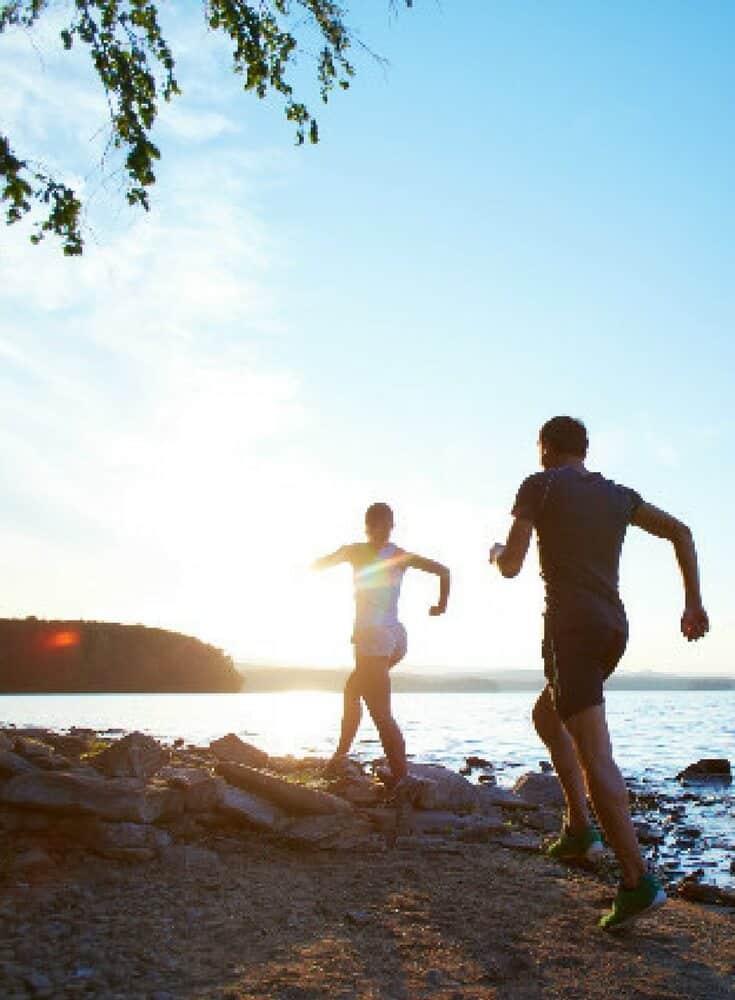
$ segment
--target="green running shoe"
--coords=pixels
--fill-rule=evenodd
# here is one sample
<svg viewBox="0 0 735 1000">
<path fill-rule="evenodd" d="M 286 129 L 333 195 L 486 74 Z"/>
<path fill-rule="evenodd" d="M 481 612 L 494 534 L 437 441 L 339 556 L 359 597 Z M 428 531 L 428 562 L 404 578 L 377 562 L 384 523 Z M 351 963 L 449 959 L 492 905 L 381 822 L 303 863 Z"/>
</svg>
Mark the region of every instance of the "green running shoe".
<svg viewBox="0 0 735 1000">
<path fill-rule="evenodd" d="M 598 926 L 604 930 L 612 931 L 625 926 L 647 913 L 663 905 L 667 899 L 666 893 L 661 885 L 653 875 L 647 873 L 642 875 L 636 887 L 629 890 L 620 885 L 611 910 L 600 919 Z"/>
<path fill-rule="evenodd" d="M 566 826 L 560 837 L 549 846 L 546 851 L 547 856 L 560 861 L 568 861 L 581 860 L 594 861 L 598 859 L 603 852 L 603 846 L 600 834 L 595 827 L 589 826 L 582 833 L 574 834 Z"/>
</svg>

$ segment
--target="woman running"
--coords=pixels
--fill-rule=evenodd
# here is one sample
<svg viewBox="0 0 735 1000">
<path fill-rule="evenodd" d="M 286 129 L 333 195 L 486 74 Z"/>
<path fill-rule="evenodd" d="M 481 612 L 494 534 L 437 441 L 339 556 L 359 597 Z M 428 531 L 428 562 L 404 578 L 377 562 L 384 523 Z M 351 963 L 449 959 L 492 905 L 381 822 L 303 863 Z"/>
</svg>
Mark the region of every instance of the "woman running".
<svg viewBox="0 0 735 1000">
<path fill-rule="evenodd" d="M 404 572 L 410 567 L 437 575 L 440 582 L 439 601 L 428 610 L 431 616 L 442 615 L 446 610 L 450 587 L 450 572 L 444 565 L 401 549 L 389 540 L 395 522 L 391 508 L 385 503 L 373 503 L 365 513 L 366 541 L 346 545 L 313 563 L 316 570 L 347 562 L 353 567 L 355 595 L 355 620 L 352 638 L 356 666 L 345 684 L 343 716 L 339 744 L 327 769 L 337 773 L 346 759 L 360 724 L 363 699 L 376 726 L 396 786 L 407 776 L 407 769 L 404 738 L 391 712 L 391 688 L 389 672 L 405 655 L 407 650 L 407 632 L 397 617 L 399 595 Z"/>
</svg>

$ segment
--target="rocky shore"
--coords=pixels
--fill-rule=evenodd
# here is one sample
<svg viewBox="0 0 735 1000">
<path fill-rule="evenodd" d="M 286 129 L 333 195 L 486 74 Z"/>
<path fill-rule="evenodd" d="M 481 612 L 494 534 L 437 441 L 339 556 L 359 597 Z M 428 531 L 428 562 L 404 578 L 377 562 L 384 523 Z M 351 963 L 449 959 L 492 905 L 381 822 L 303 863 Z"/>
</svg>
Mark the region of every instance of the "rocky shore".
<svg viewBox="0 0 735 1000">
<path fill-rule="evenodd" d="M 612 865 L 594 873 L 552 865 L 542 855 L 543 842 L 559 829 L 563 796 L 557 778 L 547 769 L 522 775 L 511 790 L 496 786 L 491 762 L 470 758 L 462 775 L 435 764 L 411 764 L 415 787 L 411 809 L 396 809 L 385 786 L 380 760 L 369 769 L 352 763 L 327 780 L 322 759 L 273 758 L 231 734 L 204 746 L 162 744 L 139 732 L 112 741 L 96 731 L 3 730 L 0 735 L 0 994 L 4 997 L 48 996 L 277 998 L 284 1000 L 330 997 L 390 998 L 433 997 L 609 996 L 569 975 L 569 969 L 605 960 L 622 984 L 630 974 L 617 946 L 599 941 L 591 911 L 612 896 Z M 669 892 L 691 902 L 673 902 L 644 934 L 658 942 L 657 928 L 667 928 L 671 953 L 664 964 L 668 992 L 615 991 L 616 996 L 725 997 L 735 987 L 735 892 L 693 875 L 669 881 Z M 557 927 L 567 921 L 590 954 L 572 941 L 564 970 L 542 958 L 549 945 L 542 932 L 545 920 Z M 649 793 L 634 790 L 637 822 L 655 850 L 658 828 L 672 810 Z M 474 783 L 467 776 L 478 769 L 485 780 Z M 681 984 L 670 970 L 681 965 Z"/>
</svg>

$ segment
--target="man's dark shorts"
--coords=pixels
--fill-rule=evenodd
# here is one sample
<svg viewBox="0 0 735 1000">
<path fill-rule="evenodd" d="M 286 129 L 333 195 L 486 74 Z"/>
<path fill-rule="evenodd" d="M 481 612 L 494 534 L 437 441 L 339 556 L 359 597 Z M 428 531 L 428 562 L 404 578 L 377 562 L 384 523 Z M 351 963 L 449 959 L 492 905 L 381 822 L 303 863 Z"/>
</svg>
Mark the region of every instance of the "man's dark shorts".
<svg viewBox="0 0 735 1000">
<path fill-rule="evenodd" d="M 603 684 L 613 671 L 622 657 L 627 643 L 627 633 L 606 625 L 592 622 L 556 627 L 546 621 L 542 649 L 545 676 L 552 694 L 555 709 L 563 721 L 586 709 L 603 703 Z"/>
</svg>

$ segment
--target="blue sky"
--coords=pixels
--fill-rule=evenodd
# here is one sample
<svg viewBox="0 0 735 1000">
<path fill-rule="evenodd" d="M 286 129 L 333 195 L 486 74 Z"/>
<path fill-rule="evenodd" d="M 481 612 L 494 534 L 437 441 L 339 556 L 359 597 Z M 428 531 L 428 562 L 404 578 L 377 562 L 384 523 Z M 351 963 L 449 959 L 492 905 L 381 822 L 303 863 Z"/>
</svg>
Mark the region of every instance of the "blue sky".
<svg viewBox="0 0 735 1000">
<path fill-rule="evenodd" d="M 512 584 L 499 580 L 485 565 L 487 546 L 505 533 L 515 488 L 535 468 L 537 427 L 550 415 L 565 411 L 585 418 L 592 438 L 590 464 L 690 522 L 698 543 L 712 634 L 695 647 L 677 637 L 682 587 L 668 546 L 632 531 L 624 556 L 621 582 L 633 629 L 625 668 L 732 673 L 735 620 L 729 595 L 735 545 L 725 522 L 735 482 L 729 459 L 733 429 L 734 183 L 732 4 L 492 3 L 468 0 L 460 5 L 422 2 L 394 17 L 382 3 L 356 4 L 351 21 L 388 67 L 358 53 L 354 88 L 320 110 L 321 144 L 298 150 L 277 106 L 240 93 L 224 44 L 207 34 L 197 5 L 165 6 L 165 21 L 178 53 L 183 96 L 162 114 L 158 135 L 163 157 L 148 217 L 124 208 L 113 168 L 96 166 L 104 140 L 105 106 L 82 59 L 58 52 L 54 24 L 0 39 L 0 119 L 21 154 L 37 151 L 81 182 L 91 197 L 85 258 L 65 261 L 54 245 L 32 248 L 20 226 L 0 232 L 0 459 L 5 487 L 0 497 L 1 613 L 141 621 L 199 634 L 242 659 L 335 664 L 349 661 L 350 583 L 347 569 L 314 578 L 305 568 L 313 557 L 361 535 L 361 512 L 372 499 L 387 499 L 397 510 L 399 543 L 450 563 L 456 582 L 447 617 L 428 619 L 434 581 L 409 575 L 402 605 L 411 640 L 408 665 L 486 668 L 537 666 L 541 596 L 534 558 Z"/>
</svg>

